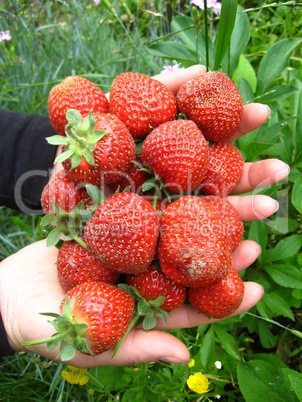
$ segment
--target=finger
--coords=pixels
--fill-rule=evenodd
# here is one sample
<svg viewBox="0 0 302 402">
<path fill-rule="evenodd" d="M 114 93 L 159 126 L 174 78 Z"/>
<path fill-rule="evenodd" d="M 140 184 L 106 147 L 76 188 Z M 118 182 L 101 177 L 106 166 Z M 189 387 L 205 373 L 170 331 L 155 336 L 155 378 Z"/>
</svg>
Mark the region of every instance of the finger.
<svg viewBox="0 0 302 402">
<path fill-rule="evenodd" d="M 268 187 L 282 180 L 287 177 L 290 171 L 290 167 L 282 161 L 277 159 L 272 158 L 272 159 L 261 160 L 254 163 L 245 163 L 241 177 L 239 182 L 233 190 L 232 194 L 238 194 L 251 191 L 255 189 L 260 188 Z"/>
<path fill-rule="evenodd" d="M 228 201 L 234 206 L 242 221 L 246 221 L 259 220 L 265 219 L 277 212 L 279 205 L 277 201 L 268 196 L 258 194 L 260 195 L 240 196 L 228 196 Z"/>
<path fill-rule="evenodd" d="M 246 134 L 256 129 L 262 125 L 266 121 L 270 114 L 270 110 L 268 106 L 260 103 L 251 103 L 243 106 L 244 112 L 243 110 L 243 115 L 241 123 L 237 131 L 228 141 L 232 142 Z"/>
<path fill-rule="evenodd" d="M 123 366 L 157 361 L 160 360 L 172 363 L 186 363 L 190 360 L 190 355 L 186 346 L 179 340 L 170 334 L 156 330 L 133 329 L 124 340 L 113 358 L 113 349 L 112 349 L 97 356 L 84 355 L 77 351 L 75 358 L 65 363 L 84 368 L 102 366 Z M 54 359 L 55 353 L 50 358 Z"/>
<path fill-rule="evenodd" d="M 251 240 L 243 240 L 239 245 L 234 251 L 232 255 L 232 264 L 233 268 L 237 270 L 238 272 L 248 267 L 255 262 L 261 253 L 261 248 L 259 244 Z"/>
<path fill-rule="evenodd" d="M 164 84 L 176 95 L 181 85 L 193 78 L 197 77 L 206 73 L 206 68 L 202 65 L 195 65 L 184 69 L 180 69 L 173 72 L 165 72 L 152 77 L 154 79 Z"/>
<path fill-rule="evenodd" d="M 166 327 L 162 320 L 160 320 L 158 322 L 157 328 L 165 329 L 188 328 L 207 324 L 219 321 L 221 320 L 216 319 L 211 319 L 204 315 L 198 312 L 196 308 L 188 304 L 186 304 L 172 311 L 170 316 L 167 319 L 167 324 Z M 244 282 L 245 288 L 244 296 L 242 302 L 240 306 L 231 316 L 235 316 L 249 310 L 260 301 L 263 296 L 263 287 L 257 283 L 251 282 Z"/>
</svg>

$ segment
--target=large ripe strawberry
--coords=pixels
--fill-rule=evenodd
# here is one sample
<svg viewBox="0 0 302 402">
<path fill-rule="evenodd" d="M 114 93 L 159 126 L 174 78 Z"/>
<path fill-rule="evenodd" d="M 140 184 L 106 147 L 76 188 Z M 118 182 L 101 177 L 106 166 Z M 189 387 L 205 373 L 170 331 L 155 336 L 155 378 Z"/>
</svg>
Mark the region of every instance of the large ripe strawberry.
<svg viewBox="0 0 302 402">
<path fill-rule="evenodd" d="M 57 314 L 45 314 L 56 318 L 52 321 L 49 321 L 55 328 L 57 332 L 50 338 L 36 341 L 24 342 L 23 346 L 30 346 L 47 342 L 47 347 L 49 351 L 60 346 L 58 357 L 63 361 L 67 361 L 73 358 L 77 349 L 85 354 L 99 355 L 115 346 L 124 336 L 128 328 L 131 323 L 135 305 L 133 299 L 129 294 L 113 285 L 107 284 L 103 282 L 94 282 L 93 281 L 78 285 L 70 290 L 62 301 L 60 308 L 61 315 Z"/>
<path fill-rule="evenodd" d="M 169 277 L 175 281 L 187 286 L 192 287 L 207 286 L 217 282 L 227 274 L 231 268 L 231 248 L 226 234 L 219 230 L 220 223 L 218 214 L 212 212 L 214 207 L 209 203 L 205 202 L 201 197 L 193 196 L 184 196 L 171 204 L 164 210 L 160 219 L 161 234 L 158 249 L 158 254 L 161 270 Z"/>
<path fill-rule="evenodd" d="M 55 136 L 48 138 L 48 142 L 56 145 L 60 144 L 63 145 L 63 152 L 56 160 L 56 162 L 62 162 L 65 169 L 73 182 L 78 183 L 89 183 L 100 186 L 111 183 L 118 179 L 120 172 L 128 169 L 135 156 L 135 143 L 124 123 L 119 120 L 116 116 L 104 113 L 90 113 L 88 117 L 84 118 L 80 113 L 74 110 L 69 110 L 66 115 L 69 122 L 66 128 L 66 137 Z"/>
<path fill-rule="evenodd" d="M 41 203 L 44 214 L 50 214 L 54 213 L 53 203 L 57 204 L 59 208 L 66 212 L 73 210 L 83 199 L 86 205 L 88 205 L 92 202 L 87 192 L 85 187 L 76 185 L 70 178 L 64 170 L 56 175 L 53 180 L 49 181 L 43 190 L 41 197 Z"/>
<path fill-rule="evenodd" d="M 158 217 L 156 212 L 149 202 L 142 197 L 134 193 L 128 192 L 114 194 L 99 205 L 95 213 L 88 221 L 85 228 L 85 241 L 89 250 L 97 255 L 101 262 L 110 269 L 123 273 L 137 273 L 142 272 L 148 268 L 156 252 L 157 241 L 159 233 L 159 226 Z"/>
<path fill-rule="evenodd" d="M 238 273 L 232 268 L 229 273 L 221 280 L 217 283 L 205 288 L 190 288 L 188 291 L 188 298 L 191 304 L 200 312 L 210 318 L 221 319 L 228 316 L 237 310 L 241 303 L 244 295 L 244 284 Z"/>
<path fill-rule="evenodd" d="M 118 273 L 108 269 L 91 253 L 76 242 L 77 241 L 65 241 L 59 250 L 57 261 L 57 275 L 59 283 L 65 292 L 70 290 L 77 285 L 84 282 L 92 281 L 96 281 L 114 284 L 120 275 Z"/>
<path fill-rule="evenodd" d="M 141 153 L 141 157 L 143 164 L 147 167 L 158 177 L 162 179 L 167 189 L 176 193 L 181 193 L 191 191 L 199 186 L 206 173 L 208 161 L 208 145 L 203 135 L 194 122 L 187 120 L 175 120 L 161 125 L 152 131 L 143 142 Z"/>
<path fill-rule="evenodd" d="M 176 97 L 177 105 L 180 112 L 186 115 L 188 119 L 193 120 L 201 130 L 207 140 L 215 142 L 227 141 L 237 130 L 241 122 L 243 111 L 243 102 L 238 89 L 233 81 L 225 74 L 217 71 L 213 71 L 190 80 L 181 86 Z"/>
<path fill-rule="evenodd" d="M 135 287 L 143 298 L 147 300 L 154 300 L 163 295 L 164 300 L 160 307 L 163 310 L 169 312 L 183 304 L 186 298 L 187 290 L 183 285 L 175 282 L 169 278 L 160 270 L 151 265 L 145 272 L 138 274 L 127 275 L 127 285 Z"/>
<path fill-rule="evenodd" d="M 213 215 L 215 215 L 219 226 L 219 231 L 227 235 L 231 248 L 232 252 L 238 247 L 242 239 L 244 232 L 244 228 L 243 223 L 241 219 L 236 210 L 230 202 L 225 198 L 217 196 L 203 196 L 203 202 L 208 203 L 212 206 Z"/>
<path fill-rule="evenodd" d="M 103 91 L 90 81 L 80 76 L 70 76 L 65 78 L 62 82 L 52 88 L 49 95 L 48 102 L 48 113 L 50 121 L 57 134 L 65 135 L 65 127 L 67 124 L 66 114 L 68 109 L 76 109 L 84 116 L 88 115 L 90 111 L 101 113 L 108 113 L 108 101 Z"/>
<path fill-rule="evenodd" d="M 238 183 L 242 174 L 244 164 L 244 160 L 239 150 L 235 146 L 230 143 L 222 142 L 224 143 L 215 143 L 209 146 L 209 161 L 206 174 L 203 179 L 201 187 L 201 191 L 206 194 L 226 196 L 231 193 L 231 192 Z"/>
<path fill-rule="evenodd" d="M 154 128 L 167 121 L 176 119 L 177 110 L 176 101 L 173 92 L 160 82 L 145 75 L 138 73 L 127 72 L 121 74 L 114 79 L 110 92 L 109 107 L 109 112 L 115 115 L 125 123 L 134 138 L 141 138 L 147 135 Z"/>
</svg>

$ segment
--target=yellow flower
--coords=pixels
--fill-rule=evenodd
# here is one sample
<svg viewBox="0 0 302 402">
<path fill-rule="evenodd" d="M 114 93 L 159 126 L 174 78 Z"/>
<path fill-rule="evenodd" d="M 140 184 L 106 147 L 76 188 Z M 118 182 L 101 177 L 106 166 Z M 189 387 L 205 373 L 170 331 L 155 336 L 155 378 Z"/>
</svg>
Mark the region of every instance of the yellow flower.
<svg viewBox="0 0 302 402">
<path fill-rule="evenodd" d="M 198 372 L 188 377 L 187 382 L 188 387 L 194 392 L 198 394 L 203 394 L 209 392 L 209 383 L 207 377 L 200 372 Z"/>
<path fill-rule="evenodd" d="M 195 366 L 195 360 L 194 359 L 190 359 L 189 364 L 188 362 L 188 367 L 191 368 Z"/>
<path fill-rule="evenodd" d="M 62 378 L 66 380 L 68 383 L 73 384 L 85 385 L 89 380 L 89 377 L 85 375 L 87 368 L 83 369 L 68 365 L 69 371 L 65 370 L 62 370 L 61 374 Z"/>
</svg>

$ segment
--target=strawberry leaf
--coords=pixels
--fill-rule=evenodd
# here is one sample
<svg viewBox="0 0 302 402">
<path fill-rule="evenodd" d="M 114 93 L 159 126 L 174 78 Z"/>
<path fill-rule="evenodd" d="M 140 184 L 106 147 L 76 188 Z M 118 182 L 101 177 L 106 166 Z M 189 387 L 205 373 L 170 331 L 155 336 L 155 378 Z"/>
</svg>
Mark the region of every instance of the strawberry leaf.
<svg viewBox="0 0 302 402">
<path fill-rule="evenodd" d="M 72 151 L 71 156 L 71 169 L 75 169 L 80 163 L 82 159 L 82 156 L 76 153 L 73 152 L 75 151 Z M 68 151 L 63 152 L 66 153 L 68 153 Z"/>
<path fill-rule="evenodd" d="M 150 312 L 151 308 L 150 304 L 143 299 L 142 299 L 138 301 L 137 311 L 138 309 L 138 315 L 143 316 L 147 315 Z"/>
<path fill-rule="evenodd" d="M 55 228 L 48 234 L 46 242 L 48 247 L 55 246 L 61 238 L 62 232 L 60 228 Z"/>
<path fill-rule="evenodd" d="M 142 191 L 145 192 L 149 191 L 150 190 L 155 187 L 156 181 L 155 177 L 151 178 L 145 181 L 142 186 Z"/>
<path fill-rule="evenodd" d="M 145 330 L 149 330 L 153 329 L 156 325 L 156 318 L 152 315 L 146 315 L 143 321 L 143 329 Z"/>
<path fill-rule="evenodd" d="M 163 296 L 159 296 L 158 298 L 153 300 L 149 300 L 149 302 L 152 306 L 156 307 L 160 307 L 164 302 L 165 301 L 165 297 Z"/>
<path fill-rule="evenodd" d="M 51 341 L 47 342 L 46 346 L 46 350 L 52 350 L 58 347 L 61 341 L 60 339 L 54 339 L 53 341 L 49 340 Z"/>
<path fill-rule="evenodd" d="M 81 125 L 79 132 L 80 135 L 84 135 L 91 129 L 92 131 L 95 125 L 95 122 L 94 117 L 92 121 L 94 122 L 93 127 L 92 129 L 90 126 L 90 116 L 89 116 L 85 118 L 84 117 L 83 123 Z"/>
<path fill-rule="evenodd" d="M 55 136 L 48 137 L 46 138 L 47 142 L 51 145 L 68 145 L 69 142 L 67 138 L 61 135 L 53 135 Z"/>
<path fill-rule="evenodd" d="M 62 361 L 68 361 L 74 358 L 76 350 L 75 346 L 67 341 L 62 340 L 60 344 L 60 348 L 59 352 L 58 357 L 60 357 Z"/>
<path fill-rule="evenodd" d="M 92 154 L 91 150 L 87 149 L 88 150 L 83 151 L 82 156 L 84 157 L 88 164 L 93 165 L 91 166 L 95 166 L 95 162 L 93 152 Z M 79 163 L 76 165 L 77 167 L 80 162 L 79 160 Z"/>
<path fill-rule="evenodd" d="M 59 155 L 56 158 L 54 162 L 55 163 L 61 163 L 66 160 L 74 154 L 74 151 L 70 149 L 67 150 L 63 152 Z"/>
<path fill-rule="evenodd" d="M 49 214 L 45 215 L 42 219 L 40 223 L 42 227 L 49 225 L 54 225 L 55 223 L 55 216 L 52 214 Z"/>
<path fill-rule="evenodd" d="M 91 144 L 95 144 L 99 141 L 106 135 L 108 134 L 108 132 L 97 130 L 91 133 L 89 137 L 89 143 Z"/>
<path fill-rule="evenodd" d="M 82 120 L 82 116 L 81 116 L 80 112 L 75 109 L 69 109 L 66 114 L 66 118 L 68 122 L 68 123 L 72 123 L 81 124 Z"/>
<path fill-rule="evenodd" d="M 100 205 L 100 203 L 104 201 L 106 198 L 103 192 L 96 186 L 89 184 L 87 186 L 86 184 L 86 189 L 88 193 L 88 194 L 92 200 L 96 205 Z"/>
</svg>

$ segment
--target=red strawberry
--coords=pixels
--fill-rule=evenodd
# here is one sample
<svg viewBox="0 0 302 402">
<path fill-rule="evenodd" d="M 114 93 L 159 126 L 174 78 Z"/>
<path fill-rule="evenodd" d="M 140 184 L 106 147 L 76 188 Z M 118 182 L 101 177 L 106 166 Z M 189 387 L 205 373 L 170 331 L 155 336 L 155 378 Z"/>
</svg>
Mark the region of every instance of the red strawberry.
<svg viewBox="0 0 302 402">
<path fill-rule="evenodd" d="M 237 212 L 231 203 L 225 198 L 220 197 L 216 196 L 203 196 L 203 201 L 211 204 L 216 215 L 218 219 L 219 225 L 219 231 L 227 235 L 229 242 L 231 246 L 232 252 L 237 248 L 241 241 L 244 233 L 244 228 L 243 223 Z"/>
<path fill-rule="evenodd" d="M 109 112 L 115 115 L 125 123 L 134 138 L 141 138 L 148 134 L 154 128 L 167 121 L 176 119 L 177 110 L 175 96 L 165 85 L 143 74 L 127 72 L 121 74 L 114 79 L 110 92 Z"/>
<path fill-rule="evenodd" d="M 174 309 L 182 305 L 186 298 L 187 291 L 185 287 L 175 282 L 169 278 L 160 270 L 152 266 L 151 266 L 144 272 L 139 274 L 127 275 L 127 285 L 135 287 L 139 292 L 141 296 L 147 300 L 154 300 L 161 296 L 163 296 L 165 299 L 163 303 L 160 307 L 163 311 L 169 312 Z"/>
<path fill-rule="evenodd" d="M 228 275 L 217 283 L 205 288 L 190 288 L 188 291 L 188 297 L 191 304 L 200 312 L 210 318 L 222 319 L 228 316 L 238 309 L 241 303 L 244 295 L 244 284 L 238 273 L 232 268 Z"/>
<path fill-rule="evenodd" d="M 120 275 L 118 273 L 108 269 L 92 254 L 86 249 L 81 246 L 75 241 L 65 241 L 59 250 L 57 262 L 57 271 L 58 281 L 62 288 L 66 292 L 81 283 L 89 281 L 96 281 L 114 284 Z"/>
<path fill-rule="evenodd" d="M 157 213 L 147 200 L 137 194 L 129 192 L 115 194 L 100 204 L 95 213 L 88 221 L 85 228 L 85 241 L 89 250 L 97 255 L 101 262 L 110 269 L 123 273 L 137 273 L 142 272 L 148 268 L 156 252 L 157 241 L 159 233 L 159 226 Z"/>
<path fill-rule="evenodd" d="M 219 218 L 213 211 L 214 207 L 199 197 L 193 196 L 184 196 L 171 204 L 164 210 L 160 219 L 161 234 L 158 249 L 158 254 L 161 270 L 169 277 L 185 286 L 194 287 L 207 286 L 213 283 L 217 282 L 227 274 L 231 268 L 231 248 L 227 237 L 223 232 L 219 230 L 220 223 Z"/>
<path fill-rule="evenodd" d="M 47 184 L 43 190 L 41 198 L 41 202 L 42 208 L 45 214 L 54 214 L 53 203 L 56 203 L 63 211 L 68 212 L 72 211 L 83 199 L 86 205 L 90 204 L 91 200 L 87 192 L 85 187 L 78 186 L 73 182 L 71 180 L 65 171 L 61 171 L 56 175 L 54 179 L 47 183 Z"/>
<path fill-rule="evenodd" d="M 209 147 L 209 162 L 207 168 L 207 172 L 202 182 L 201 191 L 206 194 L 219 195 L 226 196 L 231 193 L 231 192 L 238 183 L 243 171 L 244 164 L 244 160 L 239 150 L 233 145 L 225 142 L 223 143 L 215 143 Z"/>
<path fill-rule="evenodd" d="M 71 109 L 67 114 L 69 122 L 66 128 L 66 136 L 63 140 L 57 136 L 51 137 L 47 140 L 52 144 L 58 144 L 57 139 L 63 146 L 63 152 L 56 160 L 56 162 L 62 162 L 65 169 L 73 182 L 77 183 L 89 183 L 100 186 L 105 183 L 106 184 L 111 183 L 118 179 L 120 172 L 128 169 L 135 156 L 135 143 L 124 123 L 120 121 L 117 117 L 109 114 L 91 114 L 87 117 L 83 119 L 79 113 Z"/>
<path fill-rule="evenodd" d="M 240 125 L 243 113 L 243 102 L 237 87 L 233 81 L 223 73 L 217 71 L 213 71 L 192 79 L 181 86 L 176 97 L 177 105 L 180 112 L 186 115 L 188 119 L 193 120 L 198 126 L 207 140 L 215 142 L 225 141 L 235 133 Z"/>
<path fill-rule="evenodd" d="M 169 190 L 178 193 L 186 192 L 197 188 L 200 184 L 206 173 L 208 161 L 208 145 L 203 135 L 194 122 L 186 120 L 175 120 L 161 125 L 152 131 L 143 142 L 141 153 L 141 157 L 143 164 L 147 167 L 157 176 L 161 178 Z"/>
<path fill-rule="evenodd" d="M 61 315 L 57 314 L 45 314 L 56 318 L 51 323 L 57 331 L 51 338 L 37 341 L 24 342 L 23 346 L 30 346 L 36 344 L 47 343 L 48 350 L 54 349 L 60 344 L 59 356 L 63 362 L 74 358 L 76 350 L 78 350 L 85 354 L 91 354 L 98 355 L 117 345 L 117 344 L 124 336 L 131 322 L 134 310 L 134 300 L 128 293 L 112 285 L 101 282 L 87 282 L 76 286 L 70 290 L 62 301 L 60 308 Z"/>
<path fill-rule="evenodd" d="M 146 180 L 150 179 L 150 175 L 145 171 L 140 168 L 135 162 L 141 163 L 141 159 L 139 155 L 136 155 L 135 160 L 130 165 L 129 169 L 126 171 L 121 171 L 118 180 L 111 184 L 109 186 L 111 190 L 121 192 L 128 188 L 129 188 L 129 191 L 134 192 L 138 194 L 142 191 L 142 187 Z"/>
<path fill-rule="evenodd" d="M 103 91 L 90 81 L 80 76 L 71 76 L 65 78 L 62 82 L 51 89 L 48 100 L 48 112 L 50 121 L 57 134 L 65 135 L 65 127 L 67 124 L 66 114 L 68 109 L 76 109 L 84 116 L 88 115 L 90 111 L 101 113 L 108 113 L 108 101 Z"/>
</svg>

